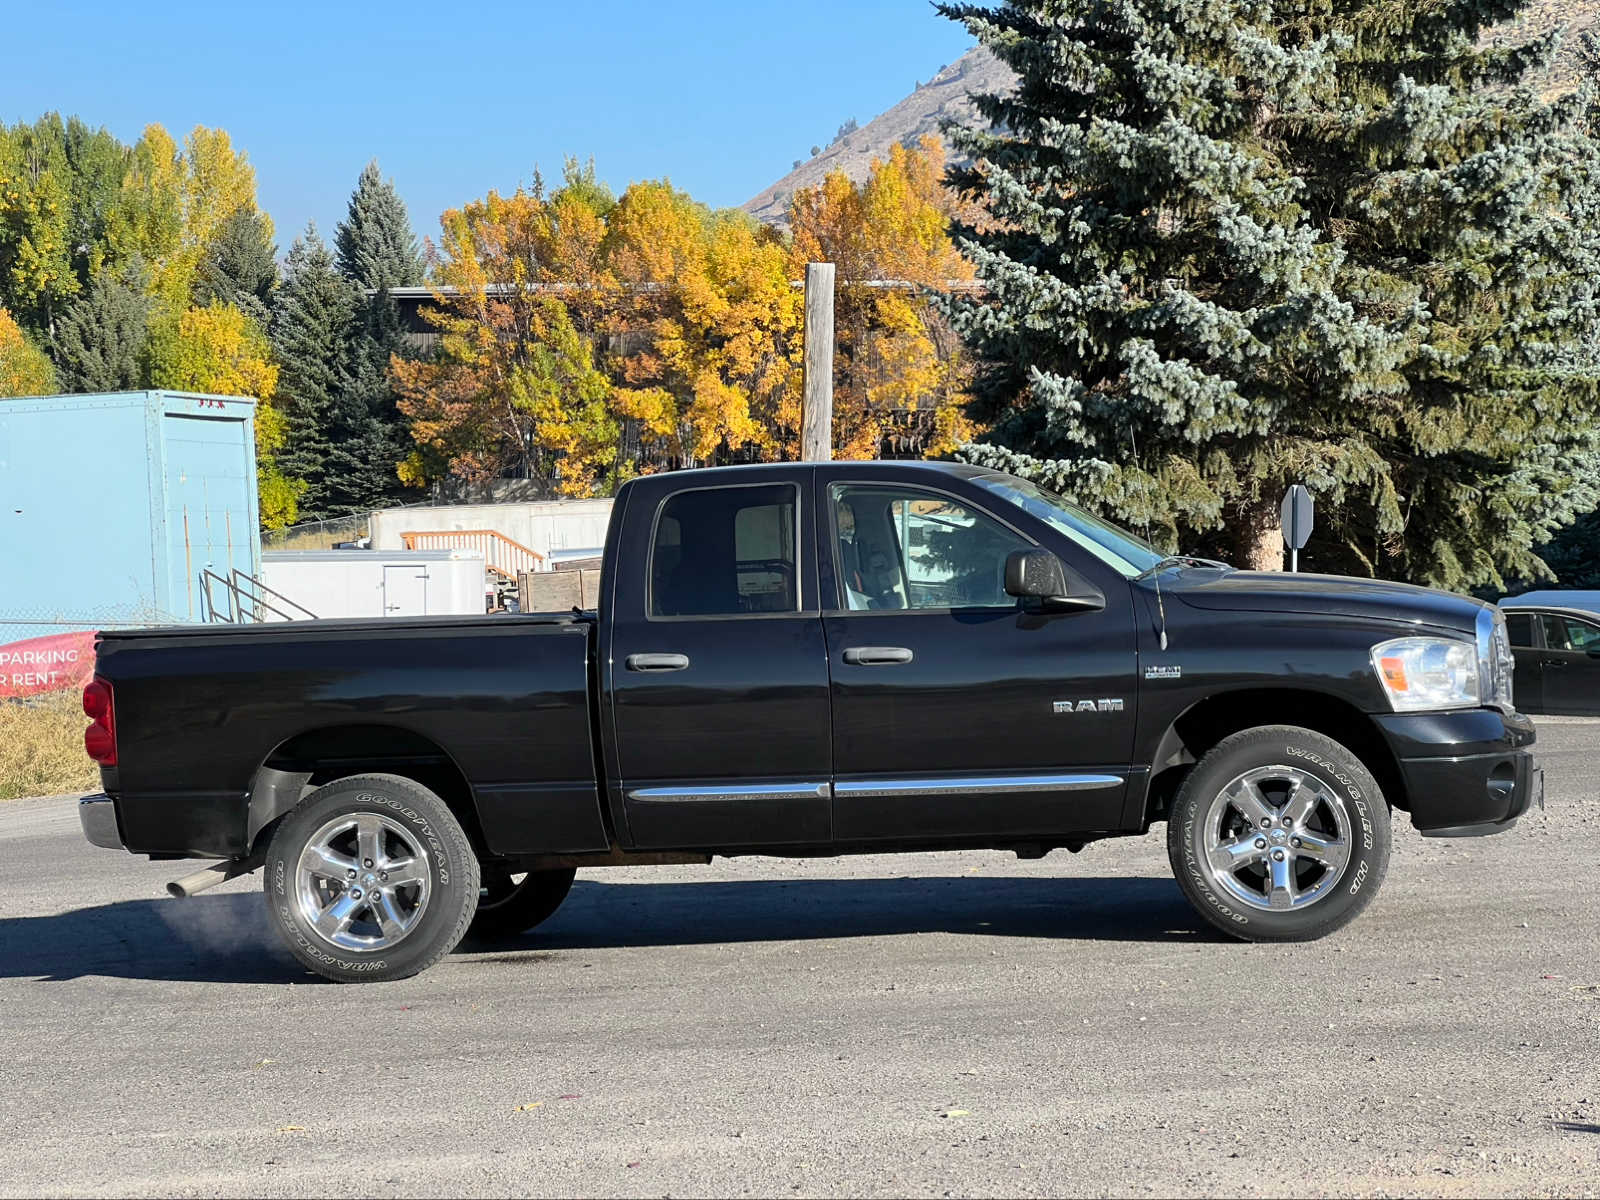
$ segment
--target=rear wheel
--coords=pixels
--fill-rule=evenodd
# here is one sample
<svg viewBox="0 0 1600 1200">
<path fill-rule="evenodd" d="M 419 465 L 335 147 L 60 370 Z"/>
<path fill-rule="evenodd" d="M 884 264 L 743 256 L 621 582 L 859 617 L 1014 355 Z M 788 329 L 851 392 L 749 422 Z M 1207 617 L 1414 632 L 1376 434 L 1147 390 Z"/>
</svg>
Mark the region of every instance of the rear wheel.
<svg viewBox="0 0 1600 1200">
<path fill-rule="evenodd" d="M 478 898 L 479 866 L 463 828 L 439 796 L 411 780 L 390 775 L 366 775 L 334 781 L 312 793 L 280 823 L 273 835 L 265 862 L 264 885 L 271 919 L 295 957 L 313 971 L 340 982 L 393 980 L 419 973 L 455 947 L 467 929 Z"/>
<path fill-rule="evenodd" d="M 575 870 L 571 868 L 520 873 L 485 868 L 476 913 L 469 930 L 472 936 L 488 940 L 510 938 L 537 926 L 554 914 L 570 892 L 575 878 Z"/>
<path fill-rule="evenodd" d="M 1346 925 L 1368 905 L 1383 881 L 1390 853 L 1389 812 L 1375 781 L 1355 753 L 1324 735 L 1296 727 L 1275 726 L 1247 730 L 1222 741 L 1192 770 L 1175 799 L 1169 819 L 1168 852 L 1178 883 L 1195 908 L 1216 928 L 1241 939 L 1265 941 L 1314 940 Z"/>
</svg>

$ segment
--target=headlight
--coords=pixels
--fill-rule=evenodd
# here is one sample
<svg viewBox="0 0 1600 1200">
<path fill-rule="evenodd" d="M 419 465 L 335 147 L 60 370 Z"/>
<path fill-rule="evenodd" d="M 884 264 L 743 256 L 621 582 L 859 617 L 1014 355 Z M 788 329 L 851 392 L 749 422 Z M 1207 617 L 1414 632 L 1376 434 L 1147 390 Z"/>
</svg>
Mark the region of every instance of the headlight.
<svg viewBox="0 0 1600 1200">
<path fill-rule="evenodd" d="M 1385 642 L 1373 647 L 1371 656 L 1374 668 L 1395 711 L 1419 711 L 1480 706 L 1483 702 L 1484 679 L 1475 643 L 1435 637 L 1406 637 Z"/>
</svg>

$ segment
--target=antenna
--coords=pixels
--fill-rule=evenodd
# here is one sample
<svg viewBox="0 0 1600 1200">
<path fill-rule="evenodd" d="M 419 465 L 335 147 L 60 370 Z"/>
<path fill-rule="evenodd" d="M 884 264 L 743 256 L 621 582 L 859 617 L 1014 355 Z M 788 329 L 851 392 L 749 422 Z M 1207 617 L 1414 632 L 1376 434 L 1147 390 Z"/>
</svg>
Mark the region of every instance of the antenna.
<svg viewBox="0 0 1600 1200">
<path fill-rule="evenodd" d="M 1166 651 L 1168 647 L 1164 602 L 1161 590 L 1160 577 L 1162 572 L 1159 568 L 1153 576 L 1159 617 L 1158 626 L 1159 646 L 1162 651 Z M 1133 429 L 1130 425 L 1128 434 L 1135 464 L 1140 463 Z M 1150 543 L 1150 522 L 1148 506 L 1143 517 L 1143 531 L 1146 542 Z"/>
</svg>

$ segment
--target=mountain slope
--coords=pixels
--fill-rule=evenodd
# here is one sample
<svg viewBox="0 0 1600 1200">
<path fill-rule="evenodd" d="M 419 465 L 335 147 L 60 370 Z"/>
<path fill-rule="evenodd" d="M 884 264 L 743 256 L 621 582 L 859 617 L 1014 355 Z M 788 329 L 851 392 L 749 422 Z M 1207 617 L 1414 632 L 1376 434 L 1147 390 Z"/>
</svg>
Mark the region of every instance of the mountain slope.
<svg viewBox="0 0 1600 1200">
<path fill-rule="evenodd" d="M 1006 90 L 1014 77 L 988 50 L 978 46 L 869 123 L 838 140 L 748 201 L 742 208 L 769 224 L 785 225 L 789 198 L 799 189 L 820 184 L 829 172 L 838 168 L 857 181 L 866 177 L 872 158 L 887 158 L 891 145 L 939 133 L 942 118 L 968 119 L 973 111 L 968 94 Z M 1519 40 L 1565 24 L 1568 32 L 1558 57 L 1535 85 L 1549 95 L 1575 88 L 1582 70 L 1581 36 L 1586 32 L 1600 34 L 1600 0 L 1535 0 L 1519 18 L 1494 35 Z"/>
<path fill-rule="evenodd" d="M 743 205 L 744 210 L 769 223 L 784 225 L 789 199 L 797 189 L 819 185 L 830 171 L 840 169 L 854 179 L 865 179 L 872 158 L 887 158 L 891 146 L 929 134 L 939 136 L 941 118 L 968 119 L 973 111 L 968 94 L 1006 90 L 1015 78 L 989 51 L 980 47 L 968 52 L 884 113 L 826 148 Z"/>
</svg>

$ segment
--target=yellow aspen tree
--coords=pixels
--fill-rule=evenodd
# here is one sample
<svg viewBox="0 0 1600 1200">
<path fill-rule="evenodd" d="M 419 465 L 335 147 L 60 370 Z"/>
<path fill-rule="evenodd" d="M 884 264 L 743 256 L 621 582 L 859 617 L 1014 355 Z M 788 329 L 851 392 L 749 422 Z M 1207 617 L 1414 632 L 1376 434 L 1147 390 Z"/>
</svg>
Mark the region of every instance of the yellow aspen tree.
<svg viewBox="0 0 1600 1200">
<path fill-rule="evenodd" d="M 613 284 L 599 262 L 604 223 L 590 195 L 568 186 L 547 198 L 538 183 L 506 197 L 492 191 L 484 200 L 445 213 L 428 319 L 441 335 L 432 360 L 391 360 L 390 374 L 418 448 L 401 469 L 407 482 L 425 482 L 446 473 L 482 482 L 509 473 L 551 481 L 560 495 L 594 495 L 616 468 L 619 428 L 611 405 L 611 383 L 595 364 L 592 334 Z"/>
<path fill-rule="evenodd" d="M 54 372 L 47 355 L 31 342 L 6 309 L 0 306 L 0 397 L 18 397 L 52 394 L 55 390 Z"/>
<path fill-rule="evenodd" d="M 608 223 L 609 262 L 624 291 L 611 326 L 620 346 L 618 406 L 650 448 L 652 467 L 701 465 L 713 461 L 773 457 L 783 451 L 785 421 L 798 425 L 794 361 L 801 302 L 789 284 L 787 257 L 775 233 L 736 211 L 714 212 L 662 181 L 633 184 L 622 196 Z"/>
</svg>

